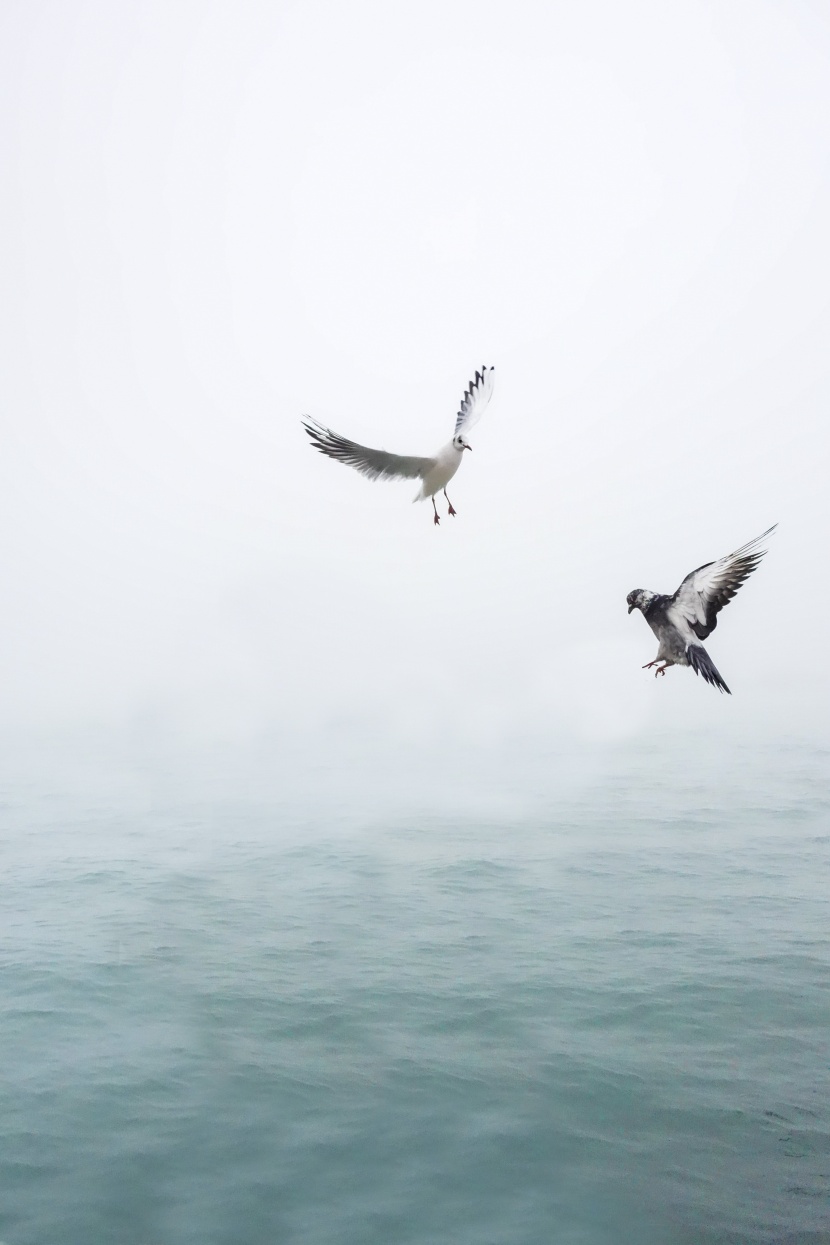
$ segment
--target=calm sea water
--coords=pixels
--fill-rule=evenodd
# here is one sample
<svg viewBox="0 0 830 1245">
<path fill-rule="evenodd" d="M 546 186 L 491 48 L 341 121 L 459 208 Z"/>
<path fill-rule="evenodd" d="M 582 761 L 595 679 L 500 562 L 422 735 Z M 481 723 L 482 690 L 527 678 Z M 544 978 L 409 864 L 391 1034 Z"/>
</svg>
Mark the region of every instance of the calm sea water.
<svg viewBox="0 0 830 1245">
<path fill-rule="evenodd" d="M 118 770 L 70 765 L 74 780 L 16 772 L 3 790 L 2 1110 L 0 1114 L 0 1237 L 6 1245 L 254 1245 L 294 1241 L 315 1245 L 692 1245 L 830 1242 L 830 754 L 798 743 L 744 746 L 697 740 L 593 750 L 591 755 L 468 756 L 439 770 L 386 756 L 356 767 L 344 756 L 267 760 L 267 748 L 233 773 L 219 761 L 182 772 L 151 757 Z"/>
</svg>

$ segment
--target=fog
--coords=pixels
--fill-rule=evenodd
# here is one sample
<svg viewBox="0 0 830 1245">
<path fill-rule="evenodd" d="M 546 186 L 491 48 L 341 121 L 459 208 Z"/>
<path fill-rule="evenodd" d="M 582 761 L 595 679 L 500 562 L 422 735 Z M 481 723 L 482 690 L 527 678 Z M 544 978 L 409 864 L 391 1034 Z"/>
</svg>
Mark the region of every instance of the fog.
<svg viewBox="0 0 830 1245">
<path fill-rule="evenodd" d="M 830 717 L 826 652 L 830 281 L 830 13 L 812 2 L 471 4 L 43 3 L 3 5 L 0 38 L 3 167 L 3 328 L 0 582 L 0 728 L 7 740 L 97 731 L 243 749 L 272 736 L 439 750 L 651 740 L 674 731 L 824 733 Z M 731 551 L 778 521 L 768 556 L 724 614 L 706 646 L 734 693 L 725 698 L 683 669 L 656 681 L 643 669 L 657 645 L 640 614 L 627 615 L 625 597 L 634 586 L 672 592 L 689 569 Z M 308 414 L 360 442 L 406 453 L 431 453 L 449 438 L 462 390 L 481 364 L 496 366 L 496 390 L 450 493 L 459 515 L 434 528 L 430 504 L 411 505 L 414 483 L 374 484 L 312 452 L 298 420 Z"/>
</svg>

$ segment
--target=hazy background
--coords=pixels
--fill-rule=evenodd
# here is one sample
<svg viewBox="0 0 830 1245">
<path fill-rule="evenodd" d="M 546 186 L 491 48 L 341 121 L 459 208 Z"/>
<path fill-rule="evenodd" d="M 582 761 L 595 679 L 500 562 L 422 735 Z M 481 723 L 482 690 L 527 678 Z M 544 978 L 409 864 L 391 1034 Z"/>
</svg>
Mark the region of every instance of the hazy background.
<svg viewBox="0 0 830 1245">
<path fill-rule="evenodd" d="M 504 748 L 560 740 L 581 748 L 684 729 L 822 735 L 830 717 L 826 652 L 830 279 L 830 12 L 815 2 L 509 4 L 8 2 L 0 10 L 2 121 L 2 458 L 0 462 L 0 726 L 7 742 L 99 734 L 245 750 L 264 739 L 372 741 L 378 748 Z M 671 592 L 691 568 L 728 552 L 779 520 L 768 558 L 724 616 L 708 647 L 735 695 L 723 698 L 685 671 L 656 682 L 640 668 L 657 650 L 642 617 L 626 615 L 625 594 L 638 585 Z M 298 420 L 307 413 L 360 441 L 410 453 L 431 452 L 448 439 L 463 387 L 482 362 L 496 366 L 496 392 L 451 493 L 459 517 L 433 529 L 430 506 L 411 505 L 412 484 L 374 485 L 311 452 Z"/>
</svg>

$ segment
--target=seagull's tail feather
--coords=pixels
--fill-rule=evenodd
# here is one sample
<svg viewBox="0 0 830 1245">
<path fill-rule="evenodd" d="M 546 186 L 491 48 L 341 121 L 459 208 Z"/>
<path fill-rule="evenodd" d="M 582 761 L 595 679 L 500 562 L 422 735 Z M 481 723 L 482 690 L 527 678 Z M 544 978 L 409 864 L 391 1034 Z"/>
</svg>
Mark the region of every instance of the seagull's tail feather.
<svg viewBox="0 0 830 1245">
<path fill-rule="evenodd" d="M 701 645 L 692 644 L 687 647 L 686 654 L 690 665 L 696 674 L 704 678 L 706 682 L 716 687 L 721 691 L 731 695 L 730 690 L 712 661 L 706 649 Z"/>
</svg>

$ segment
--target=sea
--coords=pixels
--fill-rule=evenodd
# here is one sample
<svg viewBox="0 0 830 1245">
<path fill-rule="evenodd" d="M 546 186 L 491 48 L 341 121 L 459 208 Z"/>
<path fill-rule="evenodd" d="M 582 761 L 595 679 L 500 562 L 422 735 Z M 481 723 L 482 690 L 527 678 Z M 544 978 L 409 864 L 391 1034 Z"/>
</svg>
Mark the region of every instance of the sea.
<svg viewBox="0 0 830 1245">
<path fill-rule="evenodd" d="M 422 752 L 344 734 L 332 739 L 263 738 L 233 749 L 74 739 L 59 764 L 19 745 L 0 786 L 0 884 L 2 888 L 0 1236 L 3 1245 L 701 1245 L 828 1245 L 830 1241 L 830 749 L 800 738 L 723 739 L 702 735 L 583 744 L 538 740 Z"/>
</svg>

